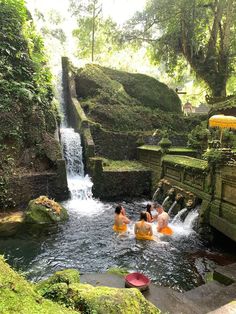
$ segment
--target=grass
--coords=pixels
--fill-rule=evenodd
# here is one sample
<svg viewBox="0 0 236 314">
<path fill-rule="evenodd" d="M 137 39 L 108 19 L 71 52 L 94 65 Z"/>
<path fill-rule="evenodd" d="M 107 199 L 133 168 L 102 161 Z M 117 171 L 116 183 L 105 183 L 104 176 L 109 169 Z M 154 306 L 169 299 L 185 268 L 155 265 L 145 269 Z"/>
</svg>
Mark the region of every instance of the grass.
<svg viewBox="0 0 236 314">
<path fill-rule="evenodd" d="M 207 161 L 199 159 L 186 156 L 172 155 L 165 155 L 162 160 L 177 165 L 183 166 L 187 168 L 195 168 L 203 170 L 206 170 L 208 166 L 208 165 Z"/>
<path fill-rule="evenodd" d="M 117 161 L 105 159 L 103 161 L 103 167 L 104 171 L 146 171 L 151 170 L 142 164 L 136 161 L 131 161 L 125 160 L 121 161 Z"/>
<path fill-rule="evenodd" d="M 195 150 L 191 148 L 183 147 L 172 147 L 168 150 L 171 152 L 195 152 Z M 142 145 L 144 146 L 140 146 L 139 149 L 149 150 L 156 151 L 161 151 L 161 147 L 160 146 L 152 145 Z"/>
</svg>

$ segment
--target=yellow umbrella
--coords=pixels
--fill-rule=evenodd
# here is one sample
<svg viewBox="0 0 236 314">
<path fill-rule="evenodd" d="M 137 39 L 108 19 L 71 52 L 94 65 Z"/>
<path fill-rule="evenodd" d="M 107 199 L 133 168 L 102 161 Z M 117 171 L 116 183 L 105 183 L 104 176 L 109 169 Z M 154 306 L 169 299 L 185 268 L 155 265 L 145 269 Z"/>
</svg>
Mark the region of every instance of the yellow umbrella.
<svg viewBox="0 0 236 314">
<path fill-rule="evenodd" d="M 222 129 L 227 128 L 235 128 L 236 130 L 236 117 L 234 116 L 217 115 L 213 115 L 209 120 L 209 126 L 212 127 L 218 127 Z M 221 130 L 220 142 L 222 142 L 222 138 L 223 130 Z"/>
</svg>

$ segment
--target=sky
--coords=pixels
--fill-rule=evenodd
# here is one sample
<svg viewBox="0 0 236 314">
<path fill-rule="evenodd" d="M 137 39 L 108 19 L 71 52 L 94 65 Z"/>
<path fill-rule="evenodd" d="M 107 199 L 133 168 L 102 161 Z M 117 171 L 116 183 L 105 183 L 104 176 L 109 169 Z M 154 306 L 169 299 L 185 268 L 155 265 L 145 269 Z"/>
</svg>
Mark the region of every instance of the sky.
<svg viewBox="0 0 236 314">
<path fill-rule="evenodd" d="M 131 17 L 135 12 L 143 9 L 145 5 L 146 0 L 102 0 L 103 6 L 103 12 L 105 17 L 110 16 L 113 20 L 119 24 L 123 23 Z M 44 11 L 52 9 L 52 8 L 62 13 L 66 12 L 68 6 L 69 0 L 26 0 L 29 5 L 35 6 L 40 10 Z"/>
<path fill-rule="evenodd" d="M 146 0 L 103 0 L 103 11 L 105 16 L 111 16 L 118 24 L 122 24 L 123 23 L 127 20 L 132 17 L 132 16 L 136 11 L 140 11 L 144 8 Z"/>
</svg>

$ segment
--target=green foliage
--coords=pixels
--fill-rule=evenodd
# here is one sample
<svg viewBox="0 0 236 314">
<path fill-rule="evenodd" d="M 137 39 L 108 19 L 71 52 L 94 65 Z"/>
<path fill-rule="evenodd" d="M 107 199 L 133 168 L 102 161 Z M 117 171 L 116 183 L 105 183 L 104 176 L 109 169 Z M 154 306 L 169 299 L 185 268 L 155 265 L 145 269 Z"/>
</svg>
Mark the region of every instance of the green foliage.
<svg viewBox="0 0 236 314">
<path fill-rule="evenodd" d="M 203 155 L 203 159 L 207 160 L 210 165 L 213 166 L 221 166 L 224 161 L 225 157 L 224 153 L 220 150 L 216 149 L 208 149 Z"/>
<path fill-rule="evenodd" d="M 207 129 L 206 124 L 207 123 L 203 122 L 199 125 L 198 125 L 189 133 L 188 138 L 188 144 L 189 146 L 198 150 L 201 152 L 208 147 L 208 140 L 210 137 L 210 131 Z"/>
<path fill-rule="evenodd" d="M 104 19 L 97 17 L 96 24 L 96 29 L 94 45 L 95 45 L 94 50 L 94 60 L 97 62 L 101 61 L 101 60 L 105 54 L 108 59 L 108 56 L 118 49 L 116 41 L 116 32 L 113 32 L 117 25 L 110 19 Z M 77 47 L 76 56 L 80 59 L 91 59 L 91 53 L 92 45 L 91 32 L 93 21 L 92 17 L 83 17 L 78 20 L 78 28 L 73 31 L 73 35 L 75 38 L 77 43 Z"/>
<path fill-rule="evenodd" d="M 47 60 L 42 39 L 35 30 L 23 0 L 0 0 L 0 100 L 0 147 L 1 151 L 0 158 L 0 175 L 4 177 L 5 186 L 0 190 L 0 204 L 9 205 L 8 199 L 12 197 L 2 191 L 8 191 L 8 182 L 10 177 L 21 163 L 22 157 L 26 150 L 28 155 L 26 163 L 28 167 L 32 167 L 32 158 L 36 159 L 45 158 L 45 153 L 43 145 L 45 133 L 49 133 L 54 134 L 56 128 L 55 109 L 52 105 L 53 93 L 51 79 L 51 74 L 47 65 Z M 8 155 L 12 158 L 10 164 Z"/>
<path fill-rule="evenodd" d="M 180 59 L 184 58 L 189 64 L 198 77 L 205 81 L 214 96 L 220 96 L 225 94 L 227 80 L 231 75 L 235 66 L 235 53 L 236 49 L 235 40 L 236 2 L 232 0 L 209 2 L 202 0 L 188 1 L 190 0 L 171 0 L 167 2 L 164 0 L 149 0 L 143 13 L 138 13 L 128 24 L 126 30 L 126 39 L 138 39 L 150 42 L 150 56 L 157 62 L 164 61 L 167 70 L 173 73 L 177 67 L 182 72 L 184 63 Z"/>
</svg>

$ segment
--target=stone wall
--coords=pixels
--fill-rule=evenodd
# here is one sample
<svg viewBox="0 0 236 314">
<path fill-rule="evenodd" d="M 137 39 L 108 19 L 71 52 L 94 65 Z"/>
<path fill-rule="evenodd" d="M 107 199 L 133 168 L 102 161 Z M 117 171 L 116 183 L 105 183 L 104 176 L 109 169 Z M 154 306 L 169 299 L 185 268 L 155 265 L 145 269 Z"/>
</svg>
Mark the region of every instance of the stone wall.
<svg viewBox="0 0 236 314">
<path fill-rule="evenodd" d="M 210 223 L 215 228 L 235 241 L 236 241 L 236 166 L 224 166 L 216 171 L 216 177 L 215 179 L 216 185 L 214 197 L 210 207 L 210 213 L 209 217 Z"/>
<path fill-rule="evenodd" d="M 163 156 L 160 146 L 144 145 L 137 148 L 137 156 L 138 160 L 144 164 L 146 166 L 151 168 L 152 172 L 152 194 L 154 193 L 157 188 L 159 180 L 164 177 L 163 176 L 162 158 Z M 181 155 L 192 156 L 196 156 L 196 151 L 191 149 L 187 149 L 183 147 L 174 147 L 170 149 L 169 150 L 167 154 L 171 155 L 176 154 Z"/>
<path fill-rule="evenodd" d="M 116 160 L 131 160 L 137 158 L 137 147 L 139 146 L 138 141 L 139 136 L 131 134 L 114 132 L 108 131 L 96 126 L 92 126 L 91 130 L 94 141 L 96 143 L 95 148 L 95 154 L 98 156 L 103 156 L 106 158 Z"/>
<path fill-rule="evenodd" d="M 120 199 L 128 197 L 130 198 L 143 196 L 150 197 L 151 183 L 151 170 L 123 171 L 115 170 L 117 171 L 108 171 L 103 169 L 102 162 L 102 158 L 97 157 L 93 158 L 90 158 L 90 165 L 89 169 L 93 179 L 93 195 L 102 199 L 109 200 Z"/>
<path fill-rule="evenodd" d="M 40 196 L 41 195 L 45 195 L 58 201 L 61 201 L 67 199 L 69 195 L 69 192 L 67 187 L 67 183 L 65 165 L 65 160 L 58 160 L 58 168 L 57 172 L 28 173 L 23 174 L 14 176 L 10 178 L 10 185 L 12 190 L 14 194 L 14 201 L 18 209 L 20 207 L 24 209 L 27 205 L 29 201 Z"/>
</svg>

